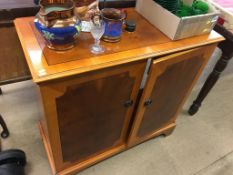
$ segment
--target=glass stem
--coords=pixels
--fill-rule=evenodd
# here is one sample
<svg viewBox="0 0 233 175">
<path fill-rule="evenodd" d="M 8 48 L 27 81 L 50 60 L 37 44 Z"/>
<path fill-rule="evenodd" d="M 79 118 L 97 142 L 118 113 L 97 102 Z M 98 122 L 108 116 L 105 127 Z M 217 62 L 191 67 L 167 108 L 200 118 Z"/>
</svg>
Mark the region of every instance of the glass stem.
<svg viewBox="0 0 233 175">
<path fill-rule="evenodd" d="M 100 45 L 100 40 L 99 39 L 95 39 L 95 45 L 98 46 Z"/>
</svg>

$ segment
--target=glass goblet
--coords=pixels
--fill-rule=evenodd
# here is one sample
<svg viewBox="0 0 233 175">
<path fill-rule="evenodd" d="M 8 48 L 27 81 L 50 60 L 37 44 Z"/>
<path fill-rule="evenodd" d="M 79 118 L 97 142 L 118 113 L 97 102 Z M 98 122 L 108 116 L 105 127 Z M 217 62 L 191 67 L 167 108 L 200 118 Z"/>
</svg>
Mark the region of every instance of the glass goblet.
<svg viewBox="0 0 233 175">
<path fill-rule="evenodd" d="M 93 22 L 92 20 L 91 25 L 91 33 L 94 39 L 95 39 L 95 43 L 91 46 L 91 52 L 94 54 L 99 54 L 104 52 L 105 50 L 100 44 L 100 40 L 103 35 L 105 31 L 105 24 L 103 20 L 99 20 L 98 22 Z"/>
</svg>

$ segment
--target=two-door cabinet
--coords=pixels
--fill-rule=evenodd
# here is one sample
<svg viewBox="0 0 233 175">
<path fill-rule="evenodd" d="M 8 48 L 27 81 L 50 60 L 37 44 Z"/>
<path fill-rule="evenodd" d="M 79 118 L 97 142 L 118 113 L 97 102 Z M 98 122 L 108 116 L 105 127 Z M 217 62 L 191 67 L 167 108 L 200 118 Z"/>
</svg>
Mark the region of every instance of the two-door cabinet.
<svg viewBox="0 0 233 175">
<path fill-rule="evenodd" d="M 137 21 L 137 30 L 133 33 L 128 33 L 124 31 L 121 41 L 117 43 L 101 43 L 106 49 L 105 53 L 97 56 L 90 53 L 89 48 L 94 41 L 89 33 L 83 33 L 79 36 L 75 48 L 64 52 L 58 52 L 51 50 L 46 47 L 43 39 L 33 26 L 33 17 L 14 20 L 16 27 L 34 82 L 38 84 L 39 91 L 44 114 L 41 118 L 39 126 L 43 140 L 46 149 L 53 173 L 59 175 L 67 175 L 76 173 L 96 163 L 156 136 L 171 134 L 175 127 L 176 118 L 184 102 L 209 59 L 216 46 L 224 38 L 215 32 L 205 35 L 177 41 L 172 41 L 163 34 L 132 9 L 127 9 L 129 18 Z"/>
</svg>

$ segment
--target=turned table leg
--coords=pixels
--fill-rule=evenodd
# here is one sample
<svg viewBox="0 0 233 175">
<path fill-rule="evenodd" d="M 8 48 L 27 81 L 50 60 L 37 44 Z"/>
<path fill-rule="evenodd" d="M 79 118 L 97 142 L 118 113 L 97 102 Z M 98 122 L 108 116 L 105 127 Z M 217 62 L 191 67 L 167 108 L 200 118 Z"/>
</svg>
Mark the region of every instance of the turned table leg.
<svg viewBox="0 0 233 175">
<path fill-rule="evenodd" d="M 1 134 L 0 134 L 2 138 L 6 138 L 9 137 L 10 134 L 6 124 L 2 116 L 0 114 L 0 125 L 1 125 L 3 130 L 2 130 Z"/>
<path fill-rule="evenodd" d="M 0 95 L 2 95 L 2 90 L 0 86 Z"/>
<path fill-rule="evenodd" d="M 222 51 L 222 55 L 221 57 L 215 66 L 214 69 L 207 79 L 198 96 L 191 106 L 188 112 L 190 115 L 194 115 L 199 109 L 203 101 L 218 80 L 221 74 L 225 69 L 226 68 L 228 63 L 233 56 L 233 35 L 221 26 L 217 26 L 217 31 L 225 37 L 226 39 L 225 41 L 221 42 L 218 46 Z"/>
</svg>

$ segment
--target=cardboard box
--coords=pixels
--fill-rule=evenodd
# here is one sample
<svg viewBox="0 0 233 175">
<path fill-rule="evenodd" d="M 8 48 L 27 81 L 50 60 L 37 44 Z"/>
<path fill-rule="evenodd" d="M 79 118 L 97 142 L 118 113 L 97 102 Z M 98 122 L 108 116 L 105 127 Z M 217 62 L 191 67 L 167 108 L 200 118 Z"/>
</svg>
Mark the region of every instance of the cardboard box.
<svg viewBox="0 0 233 175">
<path fill-rule="evenodd" d="M 143 16 L 151 23 L 160 30 L 171 39 L 173 40 L 177 40 L 194 36 L 199 35 L 210 33 L 211 31 L 214 27 L 217 22 L 219 14 L 219 13 L 215 8 L 215 7 L 210 4 L 209 5 L 210 9 L 208 14 L 193 16 L 180 18 L 173 14 L 169 11 L 165 9 L 161 6 L 152 0 L 137 0 L 136 10 Z M 183 0 L 188 4 L 192 4 L 192 0 Z"/>
<path fill-rule="evenodd" d="M 224 19 L 224 24 L 223 26 L 228 30 L 233 30 L 233 0 L 221 0 L 223 1 L 217 0 L 208 0 L 209 2 L 219 10 L 221 14 L 220 15 L 221 18 Z"/>
</svg>

